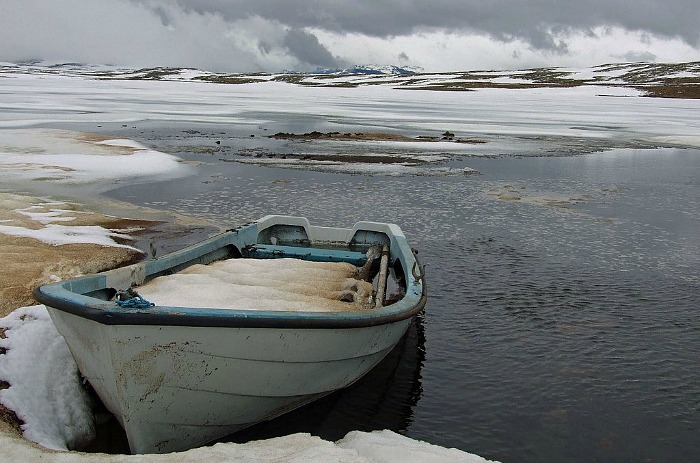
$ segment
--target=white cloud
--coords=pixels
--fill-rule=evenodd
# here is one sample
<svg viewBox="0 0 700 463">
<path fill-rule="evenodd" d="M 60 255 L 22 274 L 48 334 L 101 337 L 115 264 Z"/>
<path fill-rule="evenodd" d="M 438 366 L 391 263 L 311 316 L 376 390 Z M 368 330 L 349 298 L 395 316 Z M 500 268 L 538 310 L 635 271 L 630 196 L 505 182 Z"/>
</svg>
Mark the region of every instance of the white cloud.
<svg viewBox="0 0 700 463">
<path fill-rule="evenodd" d="M 402 53 L 411 58 L 403 63 L 422 67 L 429 71 L 448 71 L 478 69 L 516 69 L 545 66 L 583 67 L 619 61 L 628 61 L 632 58 L 644 58 L 661 62 L 682 62 L 700 59 L 700 50 L 694 48 L 678 39 L 661 38 L 645 33 L 630 32 L 619 28 L 601 28 L 567 34 L 566 39 L 568 53 L 558 54 L 550 50 L 536 49 L 526 42 L 516 39 L 504 42 L 483 35 L 460 33 L 448 33 L 440 31 L 418 33 L 410 36 L 398 36 L 387 39 L 356 34 L 336 34 L 321 30 L 313 30 L 321 42 L 351 63 L 391 63 Z"/>
</svg>

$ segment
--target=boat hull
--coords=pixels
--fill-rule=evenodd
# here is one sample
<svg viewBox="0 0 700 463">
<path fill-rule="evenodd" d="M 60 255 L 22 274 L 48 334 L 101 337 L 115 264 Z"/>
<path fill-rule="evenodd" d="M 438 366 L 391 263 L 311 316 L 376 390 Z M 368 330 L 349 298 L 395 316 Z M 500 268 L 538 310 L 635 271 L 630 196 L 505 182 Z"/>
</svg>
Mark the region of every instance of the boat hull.
<svg viewBox="0 0 700 463">
<path fill-rule="evenodd" d="M 422 271 L 398 226 L 362 221 L 350 229 L 311 226 L 305 218 L 269 216 L 254 223 L 227 232 L 166 256 L 117 269 L 43 286 L 33 291 L 36 299 L 45 304 L 59 332 L 65 339 L 81 372 L 125 430 L 132 453 L 165 453 L 195 447 L 287 412 L 357 381 L 389 353 L 406 331 L 413 317 L 424 307 L 427 295 Z M 206 264 L 222 259 L 291 257 L 314 261 L 345 262 L 361 267 L 365 250 L 378 244 L 390 248 L 391 271 L 404 291 L 399 300 L 372 309 L 326 312 L 161 306 L 125 308 L 115 302 L 115 294 L 161 276 L 179 272 L 195 264 Z"/>
<path fill-rule="evenodd" d="M 58 330 L 73 339 L 71 350 L 84 376 L 94 388 L 106 406 L 117 418 L 129 437 L 132 453 L 170 452 L 194 447 L 287 412 L 355 382 L 379 362 L 397 343 L 408 327 L 409 320 L 367 328 L 334 329 L 220 328 L 213 331 L 204 327 L 172 326 L 157 327 L 120 325 L 99 325 L 80 317 L 49 308 L 49 312 Z"/>
</svg>

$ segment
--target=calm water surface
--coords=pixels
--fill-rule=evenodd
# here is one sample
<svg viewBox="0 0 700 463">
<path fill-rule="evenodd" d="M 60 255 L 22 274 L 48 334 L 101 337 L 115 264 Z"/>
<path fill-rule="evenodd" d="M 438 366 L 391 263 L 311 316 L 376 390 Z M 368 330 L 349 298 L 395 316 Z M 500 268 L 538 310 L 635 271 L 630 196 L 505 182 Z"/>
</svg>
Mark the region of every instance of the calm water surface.
<svg viewBox="0 0 700 463">
<path fill-rule="evenodd" d="M 451 177 L 392 177 L 318 173 L 247 166 L 192 154 L 174 153 L 192 160 L 206 161 L 196 177 L 115 191 L 110 196 L 145 205 L 211 219 L 222 224 L 237 225 L 271 213 L 302 215 L 319 224 L 347 226 L 360 219 L 399 223 L 427 267 L 430 302 L 400 347 L 358 384 L 282 418 L 231 437 L 235 440 L 255 439 L 293 432 L 309 432 L 334 440 L 351 430 L 389 429 L 439 445 L 458 448 L 504 462 L 568 462 L 693 461 L 700 455 L 700 150 L 624 150 L 570 157 L 538 158 L 466 158 L 458 162 L 479 170 L 482 174 Z M 158 139 L 146 142 L 158 150 Z"/>
</svg>

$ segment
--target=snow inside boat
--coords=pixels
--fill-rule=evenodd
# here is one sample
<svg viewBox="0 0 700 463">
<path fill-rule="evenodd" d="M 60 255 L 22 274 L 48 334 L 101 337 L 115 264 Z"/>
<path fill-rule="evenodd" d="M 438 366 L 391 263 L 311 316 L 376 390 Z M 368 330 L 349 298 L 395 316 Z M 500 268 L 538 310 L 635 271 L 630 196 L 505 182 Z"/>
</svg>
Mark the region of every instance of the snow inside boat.
<svg viewBox="0 0 700 463">
<path fill-rule="evenodd" d="M 426 294 L 423 271 L 398 225 L 360 221 L 351 228 L 313 227 L 305 217 L 267 216 L 253 223 L 223 233 L 169 255 L 109 271 L 42 286 L 34 290 L 35 299 L 46 305 L 54 323 L 65 339 L 80 370 L 126 431 L 132 453 L 164 453 L 192 448 L 285 413 L 359 380 L 399 342 L 414 316 L 425 306 Z"/>
</svg>

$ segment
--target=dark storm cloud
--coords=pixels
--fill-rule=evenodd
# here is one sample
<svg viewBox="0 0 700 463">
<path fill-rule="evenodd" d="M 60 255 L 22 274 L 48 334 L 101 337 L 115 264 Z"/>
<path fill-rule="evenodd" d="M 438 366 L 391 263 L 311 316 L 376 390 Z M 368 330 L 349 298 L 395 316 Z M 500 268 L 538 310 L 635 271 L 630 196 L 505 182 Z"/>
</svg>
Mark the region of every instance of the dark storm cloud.
<svg viewBox="0 0 700 463">
<path fill-rule="evenodd" d="M 152 13 L 160 19 L 162 25 L 167 27 L 171 25 L 171 21 L 166 11 L 160 6 L 155 6 L 157 7 L 152 8 Z"/>
<path fill-rule="evenodd" d="M 277 21 L 292 28 L 314 27 L 337 33 L 359 33 L 377 37 L 386 37 L 407 35 L 424 30 L 454 30 L 485 34 L 502 41 L 522 39 L 536 49 L 566 52 L 566 43 L 561 40 L 570 32 L 592 33 L 593 28 L 603 26 L 618 27 L 632 31 L 644 31 L 667 38 L 678 38 L 693 46 L 700 45 L 700 10 L 696 0 L 510 0 L 442 0 L 422 1 L 400 0 L 361 0 L 349 1 L 315 0 L 293 1 L 267 0 L 178 0 L 179 5 L 203 14 L 215 12 L 229 19 L 257 16 Z M 148 3 L 154 0 L 133 0 Z"/>
<path fill-rule="evenodd" d="M 60 0 L 5 1 L 0 16 L 0 61 L 36 60 L 138 66 L 184 66 L 216 71 L 250 72 L 344 67 L 348 64 L 394 64 L 449 69 L 466 66 L 532 66 L 588 63 L 593 64 L 629 57 L 680 60 L 700 57 L 700 10 L 693 0 L 396 0 Z"/>
<path fill-rule="evenodd" d="M 308 65 L 324 68 L 333 68 L 342 67 L 345 63 L 333 56 L 324 46 L 320 44 L 316 36 L 303 30 L 297 29 L 290 29 L 287 33 L 283 40 L 283 44 L 292 55 L 297 58 L 300 62 L 310 64 Z"/>
</svg>

